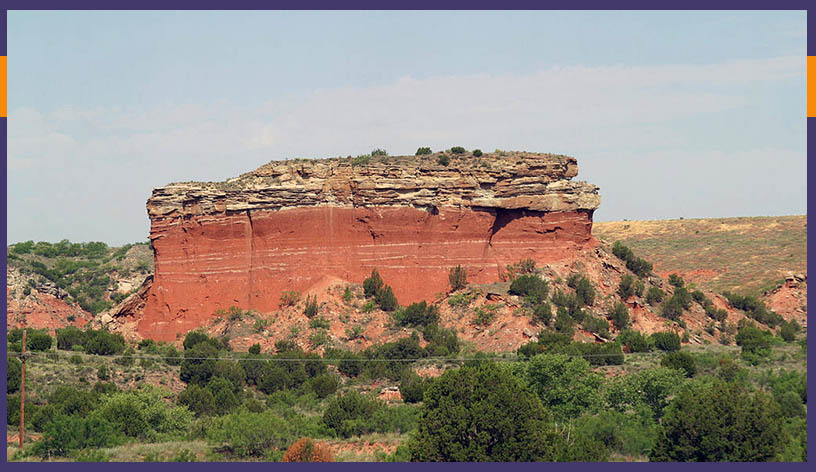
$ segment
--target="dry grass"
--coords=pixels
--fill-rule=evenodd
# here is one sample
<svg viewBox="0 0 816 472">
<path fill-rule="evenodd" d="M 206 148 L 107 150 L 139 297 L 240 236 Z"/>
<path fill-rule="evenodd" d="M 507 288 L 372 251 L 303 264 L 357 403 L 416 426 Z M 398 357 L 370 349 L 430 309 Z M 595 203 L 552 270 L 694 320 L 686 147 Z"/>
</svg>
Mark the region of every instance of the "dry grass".
<svg viewBox="0 0 816 472">
<path fill-rule="evenodd" d="M 775 217 L 751 217 L 677 220 L 600 222 L 593 225 L 594 235 L 611 243 L 619 239 L 628 246 L 638 255 L 652 262 L 656 271 L 663 273 L 678 272 L 701 288 L 718 292 L 729 290 L 758 295 L 765 290 L 774 287 L 788 272 L 805 273 L 807 258 L 806 238 L 807 234 L 807 215 Z"/>
</svg>

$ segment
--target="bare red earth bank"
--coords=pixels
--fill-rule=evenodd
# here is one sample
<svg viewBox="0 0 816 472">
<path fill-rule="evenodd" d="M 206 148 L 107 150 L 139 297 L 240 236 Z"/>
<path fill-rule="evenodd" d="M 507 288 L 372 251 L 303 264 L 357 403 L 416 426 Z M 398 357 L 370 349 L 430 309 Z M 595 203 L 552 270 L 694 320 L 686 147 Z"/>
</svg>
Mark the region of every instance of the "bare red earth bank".
<svg viewBox="0 0 816 472">
<path fill-rule="evenodd" d="M 439 208 L 436 214 L 412 208 L 349 208 L 320 207 L 275 211 L 262 211 L 211 217 L 204 221 L 196 217 L 168 228 L 154 228 L 156 259 L 156 275 L 138 331 L 145 337 L 172 340 L 178 332 L 184 332 L 208 322 L 216 310 L 236 306 L 261 312 L 277 311 L 282 291 L 291 290 L 306 292 L 326 276 L 360 283 L 376 267 L 403 304 L 432 299 L 436 293 L 447 291 L 449 269 L 459 264 L 466 268 L 470 283 L 490 283 L 498 280 L 500 271 L 507 265 L 529 257 L 542 264 L 573 257 L 576 250 L 593 245 L 590 212 L 565 212 L 549 213 L 520 210 L 476 211 L 467 209 Z"/>
</svg>

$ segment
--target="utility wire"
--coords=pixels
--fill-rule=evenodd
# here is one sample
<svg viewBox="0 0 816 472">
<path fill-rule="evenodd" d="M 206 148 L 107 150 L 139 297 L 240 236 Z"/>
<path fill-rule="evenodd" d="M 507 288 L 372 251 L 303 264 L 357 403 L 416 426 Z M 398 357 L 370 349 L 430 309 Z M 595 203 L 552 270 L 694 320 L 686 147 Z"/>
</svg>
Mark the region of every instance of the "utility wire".
<svg viewBox="0 0 816 472">
<path fill-rule="evenodd" d="M 110 355 L 105 355 L 81 353 L 70 353 L 71 357 L 77 355 L 92 358 L 100 358 L 104 359 L 117 358 L 160 360 L 216 360 L 239 361 L 286 362 L 309 362 L 320 361 L 332 363 L 344 361 L 349 362 L 416 362 L 420 361 L 443 362 L 472 361 L 526 361 L 530 359 L 526 357 L 501 357 L 497 356 L 489 357 L 448 358 L 440 357 L 406 358 L 374 358 L 370 359 L 366 358 L 273 358 L 251 357 L 196 357 L 174 356 L 144 355 L 126 355 L 122 354 Z M 38 351 L 25 353 L 26 358 L 49 356 L 69 357 L 69 352 Z M 622 354 L 565 354 L 553 353 L 572 358 L 596 358 L 617 357 Z M 650 353 L 623 353 L 626 358 L 639 354 L 646 355 Z M 22 357 L 22 353 L 7 353 L 13 357 Z"/>
</svg>

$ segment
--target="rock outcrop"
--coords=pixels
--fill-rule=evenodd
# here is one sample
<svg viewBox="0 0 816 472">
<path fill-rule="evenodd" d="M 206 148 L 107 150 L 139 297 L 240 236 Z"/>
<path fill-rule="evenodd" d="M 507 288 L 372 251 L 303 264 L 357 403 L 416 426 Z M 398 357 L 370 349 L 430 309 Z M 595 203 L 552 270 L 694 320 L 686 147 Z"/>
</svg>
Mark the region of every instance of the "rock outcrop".
<svg viewBox="0 0 816 472">
<path fill-rule="evenodd" d="M 447 289 L 449 269 L 459 264 L 466 268 L 469 282 L 484 283 L 496 281 L 506 265 L 530 258 L 542 263 L 565 259 L 595 244 L 591 234 L 592 214 L 600 202 L 597 186 L 571 180 L 578 172 L 575 158 L 552 154 L 510 153 L 477 158 L 469 154 L 454 156 L 447 167 L 438 163 L 437 155 L 414 157 L 372 157 L 370 163 L 344 159 L 274 161 L 252 172 L 221 183 L 175 183 L 155 190 L 147 203 L 155 261 L 155 275 L 137 331 L 144 337 L 169 340 L 212 319 L 216 310 L 232 306 L 264 312 L 277 311 L 281 293 L 286 290 L 305 291 L 329 277 L 360 283 L 376 267 L 402 304 L 431 298 Z"/>
</svg>

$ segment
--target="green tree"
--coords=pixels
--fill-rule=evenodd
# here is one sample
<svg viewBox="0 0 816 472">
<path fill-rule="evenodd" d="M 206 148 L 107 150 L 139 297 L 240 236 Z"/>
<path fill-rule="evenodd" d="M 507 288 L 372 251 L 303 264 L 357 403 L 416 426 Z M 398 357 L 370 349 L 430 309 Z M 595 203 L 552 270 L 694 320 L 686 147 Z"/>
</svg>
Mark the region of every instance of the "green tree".
<svg viewBox="0 0 816 472">
<path fill-rule="evenodd" d="M 383 287 L 383 281 L 381 277 L 376 269 L 372 269 L 370 277 L 365 279 L 363 283 L 364 293 L 365 297 L 369 298 L 375 296 Z"/>
<path fill-rule="evenodd" d="M 680 349 L 680 337 L 676 333 L 669 331 L 665 331 L 663 332 L 655 332 L 650 337 L 654 346 L 658 349 L 668 352 L 676 351 Z"/>
<path fill-rule="evenodd" d="M 655 305 L 663 300 L 665 293 L 660 288 L 652 286 L 648 289 L 647 293 L 646 298 L 647 303 L 651 305 Z"/>
<path fill-rule="evenodd" d="M 456 265 L 458 266 L 451 268 L 449 275 L 449 281 L 452 291 L 463 289 L 467 286 L 467 270 L 460 265 Z"/>
<path fill-rule="evenodd" d="M 375 298 L 375 300 L 380 307 L 384 311 L 389 312 L 393 311 L 397 309 L 399 305 L 391 287 L 386 285 L 383 289 L 378 292 Z"/>
<path fill-rule="evenodd" d="M 650 456 L 650 461 L 697 462 L 727 461 L 740 462 L 755 462 L 775 460 L 783 445 L 782 421 L 776 403 L 767 395 L 761 392 L 751 392 L 739 384 L 716 381 L 712 383 L 697 383 L 681 390 L 668 408 L 662 420 L 657 442 Z"/>
<path fill-rule="evenodd" d="M 629 311 L 627 307 L 624 303 L 618 302 L 614 304 L 614 308 L 608 315 L 618 330 L 622 330 L 626 329 L 629 325 L 630 318 L 629 315 Z"/>
<path fill-rule="evenodd" d="M 216 409 L 212 392 L 208 389 L 195 384 L 189 384 L 186 389 L 179 394 L 178 400 L 178 404 L 187 406 L 190 411 L 194 412 L 196 416 L 209 415 L 214 414 Z"/>
<path fill-rule="evenodd" d="M 599 390 L 602 383 L 602 376 L 591 371 L 589 362 L 585 359 L 559 354 L 540 354 L 531 358 L 529 362 L 519 365 L 519 375 L 541 399 L 543 405 L 551 411 L 555 420 L 562 422 L 579 416 L 584 413 L 593 411 L 601 405 L 601 397 Z"/>
<path fill-rule="evenodd" d="M 688 377 L 692 377 L 696 374 L 697 370 L 695 359 L 690 353 L 676 351 L 678 352 L 670 352 L 663 357 L 661 361 L 661 365 L 669 368 L 681 370 Z"/>
<path fill-rule="evenodd" d="M 548 425 L 549 416 L 536 396 L 524 388 L 510 372 L 491 363 L 485 362 L 477 366 L 469 366 L 447 371 L 432 384 L 425 393 L 424 402 L 418 423 L 418 429 L 410 444 L 411 460 L 424 462 L 431 461 L 537 461 L 552 458 L 552 445 L 547 433 L 550 429 Z"/>
<path fill-rule="evenodd" d="M 21 383 L 22 364 L 16 357 L 7 356 L 7 394 L 13 394 L 20 390 Z"/>
<path fill-rule="evenodd" d="M 215 369 L 216 362 L 219 352 L 213 345 L 207 342 L 200 342 L 189 349 L 185 349 L 184 354 L 185 359 L 182 362 L 179 375 L 181 380 L 186 383 L 193 383 L 203 386 L 207 384 L 212 376 Z"/>
</svg>

